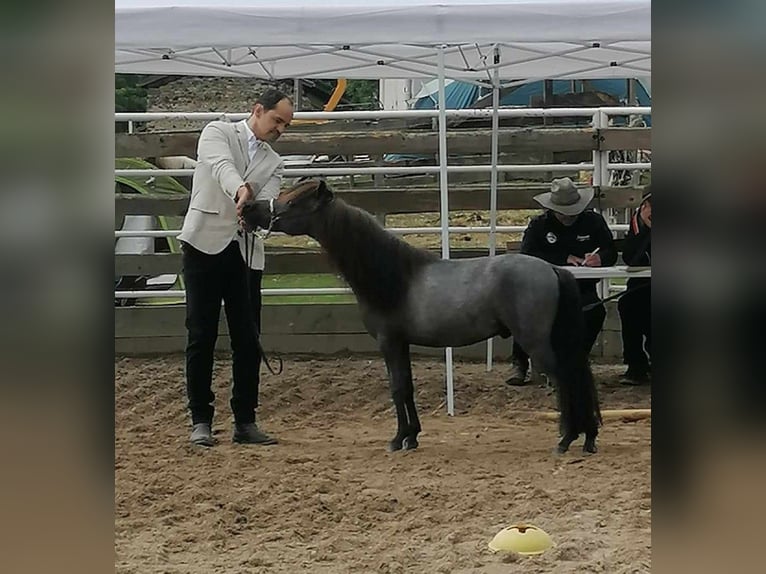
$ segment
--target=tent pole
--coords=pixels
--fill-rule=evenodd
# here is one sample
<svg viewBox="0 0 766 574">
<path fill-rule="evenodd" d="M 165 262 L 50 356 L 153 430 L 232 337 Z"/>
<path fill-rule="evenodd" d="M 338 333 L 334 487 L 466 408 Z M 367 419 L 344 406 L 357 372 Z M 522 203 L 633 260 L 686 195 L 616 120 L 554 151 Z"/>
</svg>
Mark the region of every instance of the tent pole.
<svg viewBox="0 0 766 574">
<path fill-rule="evenodd" d="M 608 170 L 609 152 L 605 150 L 593 150 L 593 161 L 594 169 L 592 179 L 592 186 L 596 189 L 597 193 L 601 194 L 601 186 L 607 186 L 611 183 L 609 179 L 610 175 Z M 594 129 L 599 131 L 608 127 L 609 117 L 600 109 L 593 114 L 593 125 Z M 601 279 L 597 285 L 598 296 L 602 298 L 608 294 L 609 285 L 609 281 L 605 279 Z M 598 207 L 598 212 L 603 216 L 605 211 L 600 208 L 600 199 L 597 203 Z"/>
<path fill-rule="evenodd" d="M 492 126 L 491 141 L 491 172 L 490 195 L 490 220 L 489 243 L 489 257 L 495 256 L 496 251 L 497 198 L 498 170 L 498 159 L 499 101 L 500 88 L 499 77 L 499 73 L 500 53 L 499 48 L 496 44 L 494 47 L 494 64 L 492 80 L 493 94 Z M 493 346 L 494 340 L 491 336 L 487 341 L 487 349 L 486 368 L 487 372 L 492 371 L 493 351 Z"/>
<path fill-rule="evenodd" d="M 599 152 L 601 159 L 600 163 L 601 175 L 600 181 L 602 186 L 610 186 L 610 173 L 608 169 L 609 157 L 609 151 L 604 150 Z M 598 283 L 599 296 L 603 298 L 608 295 L 609 286 L 611 281 L 607 279 L 603 279 Z M 609 126 L 609 116 L 599 109 L 599 129 L 607 129 Z M 608 221 L 614 222 L 612 215 L 613 210 L 609 209 L 607 211 Z M 604 216 L 604 211 L 600 207 L 599 201 L 599 212 Z"/>
<path fill-rule="evenodd" d="M 294 108 L 297 112 L 302 110 L 302 83 L 300 78 L 293 78 L 293 92 Z"/>
<path fill-rule="evenodd" d="M 445 67 L 445 45 L 440 45 L 438 49 L 438 75 L 439 131 L 439 156 L 440 178 L 440 205 L 441 235 L 442 259 L 449 259 L 449 218 L 448 195 L 447 150 L 446 125 Z M 452 347 L 447 347 L 445 351 L 447 398 L 447 412 L 450 416 L 454 415 L 454 392 Z"/>
</svg>

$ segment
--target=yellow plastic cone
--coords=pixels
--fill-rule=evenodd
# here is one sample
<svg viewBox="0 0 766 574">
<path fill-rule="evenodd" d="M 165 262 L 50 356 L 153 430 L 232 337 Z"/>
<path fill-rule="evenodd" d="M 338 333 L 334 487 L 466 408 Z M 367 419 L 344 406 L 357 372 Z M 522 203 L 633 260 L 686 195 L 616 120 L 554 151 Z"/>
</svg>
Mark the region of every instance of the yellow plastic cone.
<svg viewBox="0 0 766 574">
<path fill-rule="evenodd" d="M 544 531 L 538 527 L 530 524 L 516 524 L 506 527 L 497 533 L 489 544 L 489 548 L 493 551 L 514 552 L 523 555 L 532 555 L 541 554 L 553 546 L 553 544 L 550 536 Z"/>
</svg>

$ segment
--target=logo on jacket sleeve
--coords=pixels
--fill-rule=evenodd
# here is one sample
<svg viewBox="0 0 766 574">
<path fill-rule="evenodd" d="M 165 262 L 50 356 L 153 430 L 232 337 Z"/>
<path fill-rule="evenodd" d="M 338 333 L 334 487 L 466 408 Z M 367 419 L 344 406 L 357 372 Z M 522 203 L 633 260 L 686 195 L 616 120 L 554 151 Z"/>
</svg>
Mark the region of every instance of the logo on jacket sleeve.
<svg viewBox="0 0 766 574">
<path fill-rule="evenodd" d="M 552 232 L 548 232 L 545 237 L 549 244 L 553 244 L 557 242 L 557 236 Z"/>
</svg>

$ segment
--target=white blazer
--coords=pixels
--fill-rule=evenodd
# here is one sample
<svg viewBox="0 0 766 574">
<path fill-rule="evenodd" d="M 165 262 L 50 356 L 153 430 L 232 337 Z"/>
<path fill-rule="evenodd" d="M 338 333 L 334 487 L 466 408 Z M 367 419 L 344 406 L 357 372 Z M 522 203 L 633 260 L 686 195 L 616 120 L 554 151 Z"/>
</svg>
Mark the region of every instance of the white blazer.
<svg viewBox="0 0 766 574">
<path fill-rule="evenodd" d="M 238 241 L 243 258 L 245 258 L 245 237 L 238 234 L 238 229 L 235 196 L 237 189 L 245 183 L 249 182 L 258 199 L 268 199 L 279 195 L 282 173 L 284 166 L 282 159 L 267 143 L 259 141 L 256 153 L 251 162 L 249 157 L 247 131 L 241 122 L 214 121 L 205 126 L 200 135 L 197 151 L 198 160 L 194 173 L 190 204 L 178 239 L 207 254 L 217 254 L 224 250 L 234 238 Z M 249 263 L 251 268 L 263 270 L 265 262 L 263 241 L 250 235 L 250 243 L 253 247 Z"/>
</svg>

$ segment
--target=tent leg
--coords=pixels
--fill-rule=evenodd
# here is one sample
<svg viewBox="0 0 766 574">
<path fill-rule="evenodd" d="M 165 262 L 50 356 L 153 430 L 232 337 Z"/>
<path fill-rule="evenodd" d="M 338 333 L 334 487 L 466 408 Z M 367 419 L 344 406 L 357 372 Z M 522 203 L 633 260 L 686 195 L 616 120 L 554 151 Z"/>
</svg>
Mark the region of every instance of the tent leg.
<svg viewBox="0 0 766 574">
<path fill-rule="evenodd" d="M 592 180 L 592 185 L 600 192 L 600 187 L 610 185 L 610 175 L 608 170 L 609 152 L 605 150 L 594 150 L 593 157 L 594 170 Z M 604 129 L 608 127 L 609 121 L 608 115 L 603 112 L 599 109 L 593 116 L 593 128 L 599 130 Z M 600 298 L 607 296 L 609 288 L 609 280 L 603 279 L 597 283 L 597 293 Z M 601 209 L 601 204 L 599 199 L 598 204 L 598 211 L 603 217 L 605 212 L 609 218 L 611 210 L 606 210 Z"/>
<path fill-rule="evenodd" d="M 445 67 L 445 45 L 440 45 L 438 51 L 438 73 L 439 135 L 440 201 L 441 236 L 442 258 L 449 259 L 449 218 L 448 195 L 447 150 L 446 125 Z M 452 347 L 447 347 L 445 351 L 447 398 L 447 412 L 450 416 L 454 415 L 454 392 Z"/>
<path fill-rule="evenodd" d="M 489 243 L 489 256 L 493 257 L 496 253 L 497 196 L 498 172 L 498 141 L 499 119 L 498 108 L 499 110 L 499 69 L 500 57 L 499 48 L 496 44 L 494 47 L 494 66 L 492 79 L 493 91 L 493 104 L 492 123 L 491 146 L 491 173 L 490 196 L 490 220 Z M 494 338 L 487 339 L 487 347 L 486 368 L 487 372 L 492 371 L 493 353 L 493 348 Z"/>
</svg>

